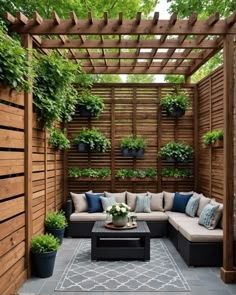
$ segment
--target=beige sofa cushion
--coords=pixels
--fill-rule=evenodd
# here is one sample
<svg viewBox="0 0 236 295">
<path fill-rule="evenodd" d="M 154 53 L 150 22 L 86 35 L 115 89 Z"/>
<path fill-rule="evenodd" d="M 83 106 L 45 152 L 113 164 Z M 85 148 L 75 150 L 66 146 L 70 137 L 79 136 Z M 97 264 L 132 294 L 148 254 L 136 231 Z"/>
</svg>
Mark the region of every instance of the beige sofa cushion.
<svg viewBox="0 0 236 295">
<path fill-rule="evenodd" d="M 164 191 L 163 194 L 164 192 L 164 211 L 170 211 L 172 209 L 174 200 L 175 193 L 172 193 Z"/>
<path fill-rule="evenodd" d="M 106 217 L 106 214 L 104 213 L 99 212 L 93 213 L 82 212 L 80 213 L 74 213 L 70 215 L 70 221 L 105 221 Z"/>
<path fill-rule="evenodd" d="M 220 207 L 217 210 L 215 215 L 212 221 L 212 227 L 215 229 L 217 226 L 222 228 L 220 224 L 220 222 L 223 212 L 223 204 L 215 201 L 216 200 L 212 200 L 211 199 L 210 204 L 214 205 L 218 205 Z"/>
<path fill-rule="evenodd" d="M 79 194 L 71 192 L 70 193 L 70 194 L 72 198 L 75 209 L 75 212 L 78 213 L 82 212 L 86 212 L 88 211 L 88 207 L 86 198 L 85 193 L 81 193 Z M 89 192 L 88 190 L 88 193 L 92 193 L 91 189 Z"/>
<path fill-rule="evenodd" d="M 211 199 L 209 198 L 207 198 L 203 195 L 200 196 L 199 206 L 197 212 L 197 216 L 199 217 L 204 207 L 209 203 L 210 203 Z"/>
<path fill-rule="evenodd" d="M 221 229 L 208 230 L 208 229 L 200 225 L 195 221 L 196 222 L 190 222 L 180 221 L 178 222 L 179 228 L 179 232 L 188 240 L 192 242 L 219 242 L 223 240 L 223 230 Z"/>
<path fill-rule="evenodd" d="M 107 197 L 114 196 L 117 203 L 126 203 L 126 192 L 116 193 L 105 192 L 107 191 L 104 192 L 105 197 Z"/>
<path fill-rule="evenodd" d="M 157 211 L 153 211 L 150 213 L 136 213 L 135 211 L 134 215 L 137 216 L 137 220 L 150 221 L 164 221 L 168 220 L 168 216 L 163 212 Z M 131 214 L 133 213 L 132 211 Z"/>
<path fill-rule="evenodd" d="M 133 211 L 135 210 L 136 202 L 136 197 L 137 195 L 140 196 L 145 196 L 148 194 L 146 193 L 136 193 L 138 194 L 135 193 L 127 192 L 127 204 L 131 209 L 129 210 Z"/>
<path fill-rule="evenodd" d="M 152 196 L 151 201 L 151 211 L 164 211 L 163 202 L 164 197 L 164 193 L 162 192 L 158 193 L 154 193 L 148 192 L 148 194 Z"/>
<path fill-rule="evenodd" d="M 199 217 L 190 217 L 183 213 L 167 211 L 166 213 L 169 219 L 168 220 L 171 225 L 177 230 L 179 231 L 179 223 L 182 222 L 198 222 Z"/>
</svg>

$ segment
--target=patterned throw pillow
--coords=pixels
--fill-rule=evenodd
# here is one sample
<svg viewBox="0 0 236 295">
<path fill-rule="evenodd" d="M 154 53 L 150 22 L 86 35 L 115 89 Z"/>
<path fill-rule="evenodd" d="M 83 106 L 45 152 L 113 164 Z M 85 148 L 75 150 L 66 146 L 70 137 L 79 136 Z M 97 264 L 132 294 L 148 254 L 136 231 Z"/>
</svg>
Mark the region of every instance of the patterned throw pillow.
<svg viewBox="0 0 236 295">
<path fill-rule="evenodd" d="M 105 197 L 101 196 L 100 198 L 102 203 L 103 210 L 106 211 L 108 207 L 112 206 L 117 203 L 116 202 L 116 201 L 114 196 L 109 197 Z"/>
<path fill-rule="evenodd" d="M 218 208 L 216 213 L 214 217 L 214 219 L 212 223 L 212 225 L 215 229 L 218 226 L 220 226 L 220 221 L 222 217 L 223 209 L 223 204 L 215 201 L 215 200 L 212 199 L 210 203 L 212 205 L 219 205 L 219 208 Z"/>
<path fill-rule="evenodd" d="M 196 197 L 192 196 L 189 200 L 185 209 L 185 213 L 191 217 L 195 217 L 197 210 L 199 205 L 200 197 Z"/>
<path fill-rule="evenodd" d="M 136 199 L 136 203 L 135 212 L 138 212 L 151 213 L 150 204 L 151 206 L 151 195 L 141 196 L 137 195 Z"/>
<path fill-rule="evenodd" d="M 213 222 L 215 215 L 219 207 L 219 205 L 217 205 L 207 204 L 203 209 L 200 215 L 198 223 L 201 225 L 202 225 L 208 229 L 214 229 Z"/>
</svg>

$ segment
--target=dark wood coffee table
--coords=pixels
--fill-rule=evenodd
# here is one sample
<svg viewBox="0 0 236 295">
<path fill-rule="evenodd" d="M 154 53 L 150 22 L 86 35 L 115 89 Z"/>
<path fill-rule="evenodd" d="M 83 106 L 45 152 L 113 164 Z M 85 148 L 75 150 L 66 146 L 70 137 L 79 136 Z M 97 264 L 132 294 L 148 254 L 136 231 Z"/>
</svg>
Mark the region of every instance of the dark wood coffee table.
<svg viewBox="0 0 236 295">
<path fill-rule="evenodd" d="M 126 230 L 114 230 L 105 228 L 104 221 L 96 221 L 93 227 L 91 235 L 91 260 L 96 260 L 150 260 L 150 232 L 148 227 L 145 221 L 137 221 L 137 228 Z"/>
</svg>

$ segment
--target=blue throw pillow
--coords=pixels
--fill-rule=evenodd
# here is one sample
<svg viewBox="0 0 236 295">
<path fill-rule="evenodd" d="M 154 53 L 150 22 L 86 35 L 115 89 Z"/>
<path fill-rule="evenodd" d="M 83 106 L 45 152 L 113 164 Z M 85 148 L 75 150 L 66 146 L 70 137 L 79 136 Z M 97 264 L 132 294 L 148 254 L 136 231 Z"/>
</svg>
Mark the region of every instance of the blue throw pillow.
<svg viewBox="0 0 236 295">
<path fill-rule="evenodd" d="M 198 223 L 201 225 L 202 225 L 208 229 L 213 229 L 216 227 L 213 225 L 213 221 L 216 213 L 219 207 L 219 205 L 217 205 L 207 204 L 203 209 L 200 215 Z"/>
<path fill-rule="evenodd" d="M 112 206 L 117 203 L 116 202 L 116 201 L 114 196 L 106 197 L 102 197 L 104 196 L 100 197 L 102 204 L 103 210 L 106 211 L 108 207 Z"/>
<path fill-rule="evenodd" d="M 174 198 L 173 204 L 172 211 L 177 212 L 185 213 L 186 206 L 190 198 L 191 198 L 192 194 L 186 195 L 181 194 L 176 192 Z"/>
<path fill-rule="evenodd" d="M 104 197 L 104 194 L 102 193 L 88 193 L 86 192 L 85 194 L 88 205 L 88 212 L 91 213 L 99 212 L 103 212 L 102 204 L 101 201 L 100 197 Z"/>
<path fill-rule="evenodd" d="M 185 213 L 191 217 L 194 217 L 195 216 L 199 205 L 200 197 L 194 197 L 192 196 L 189 200 L 186 207 L 185 212 Z"/>
</svg>

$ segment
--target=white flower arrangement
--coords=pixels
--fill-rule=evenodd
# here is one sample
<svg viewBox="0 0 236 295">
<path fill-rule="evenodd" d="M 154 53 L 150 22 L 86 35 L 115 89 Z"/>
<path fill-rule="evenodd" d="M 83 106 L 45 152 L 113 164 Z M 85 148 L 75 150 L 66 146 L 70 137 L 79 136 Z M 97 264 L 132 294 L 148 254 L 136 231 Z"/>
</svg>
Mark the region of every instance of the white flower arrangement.
<svg viewBox="0 0 236 295">
<path fill-rule="evenodd" d="M 106 211 L 106 213 L 107 213 L 115 217 L 124 217 L 128 215 L 130 211 L 131 208 L 129 206 L 124 203 L 117 203 L 112 206 L 109 206 Z"/>
</svg>

